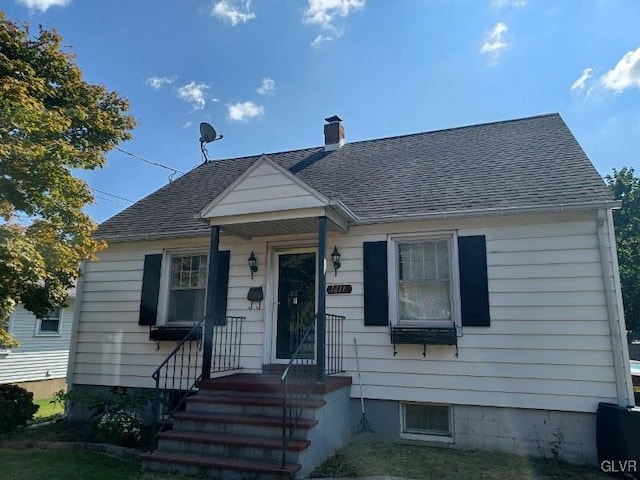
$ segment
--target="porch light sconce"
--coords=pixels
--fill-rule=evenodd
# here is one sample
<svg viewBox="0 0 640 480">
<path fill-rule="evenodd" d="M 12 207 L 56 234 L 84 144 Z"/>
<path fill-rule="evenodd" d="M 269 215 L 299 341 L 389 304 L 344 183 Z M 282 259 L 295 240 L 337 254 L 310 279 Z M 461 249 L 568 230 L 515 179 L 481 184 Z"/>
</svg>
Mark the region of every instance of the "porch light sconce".
<svg viewBox="0 0 640 480">
<path fill-rule="evenodd" d="M 335 276 L 337 276 L 337 270 L 341 267 L 341 263 L 340 261 L 341 255 L 338 250 L 336 246 L 334 246 L 334 250 L 331 254 L 332 261 L 335 273 Z"/>
<path fill-rule="evenodd" d="M 254 277 L 254 273 L 258 272 L 257 259 L 253 251 L 252 251 L 249 258 L 248 259 L 248 264 L 250 269 L 251 275 L 251 276 L 252 281 Z"/>
</svg>

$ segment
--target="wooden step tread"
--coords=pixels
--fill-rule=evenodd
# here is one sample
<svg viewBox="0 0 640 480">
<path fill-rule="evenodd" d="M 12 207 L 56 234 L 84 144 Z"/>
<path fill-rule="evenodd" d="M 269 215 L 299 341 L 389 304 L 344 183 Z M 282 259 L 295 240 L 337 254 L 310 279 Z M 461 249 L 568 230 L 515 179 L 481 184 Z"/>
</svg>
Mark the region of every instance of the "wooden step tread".
<svg viewBox="0 0 640 480">
<path fill-rule="evenodd" d="M 213 413 L 184 412 L 178 412 L 173 415 L 173 419 L 182 420 L 187 420 L 203 422 L 236 424 L 281 427 L 283 423 L 282 417 L 223 414 Z M 319 421 L 315 419 L 299 418 L 297 427 L 303 429 L 309 429 L 314 427 Z M 288 420 L 285 424 L 289 425 L 292 423 Z"/>
<path fill-rule="evenodd" d="M 166 431 L 159 434 L 159 439 L 215 444 L 274 449 L 281 449 L 282 445 L 282 438 L 252 436 L 222 433 L 194 432 Z M 309 447 L 311 442 L 307 440 L 302 440 L 290 439 L 286 450 L 297 451 L 301 451 Z"/>
<path fill-rule="evenodd" d="M 301 465 L 296 463 L 286 463 L 284 467 L 279 464 L 268 463 L 259 461 L 254 459 L 245 459 L 233 457 L 223 457 L 207 455 L 205 456 L 192 454 L 180 453 L 153 452 L 141 455 L 142 461 L 149 461 L 161 463 L 167 463 L 198 466 L 208 468 L 226 469 L 269 474 L 278 474 L 292 476 L 301 469 Z"/>
<path fill-rule="evenodd" d="M 273 406 L 282 407 L 282 398 L 277 396 L 271 397 L 223 395 L 195 395 L 187 400 L 188 403 L 230 404 L 235 405 Z M 314 399 L 312 398 L 307 400 L 305 406 L 308 408 L 320 408 L 326 404 L 325 400 Z M 296 401 L 289 401 L 286 406 L 301 406 L 302 402 Z"/>
</svg>

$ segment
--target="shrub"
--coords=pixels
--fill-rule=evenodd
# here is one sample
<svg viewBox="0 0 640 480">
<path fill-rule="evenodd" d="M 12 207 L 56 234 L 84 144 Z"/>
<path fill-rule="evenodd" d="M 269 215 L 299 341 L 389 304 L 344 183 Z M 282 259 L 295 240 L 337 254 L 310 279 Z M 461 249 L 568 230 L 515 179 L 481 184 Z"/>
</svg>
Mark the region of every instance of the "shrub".
<svg viewBox="0 0 640 480">
<path fill-rule="evenodd" d="M 39 407 L 33 403 L 33 394 L 22 388 L 15 385 L 0 385 L 0 433 L 5 433 L 13 431 L 19 427 L 24 425 L 33 418 Z"/>
<path fill-rule="evenodd" d="M 98 422 L 97 427 L 98 437 L 104 442 L 127 447 L 135 447 L 141 440 L 144 423 L 140 415 L 136 413 L 119 410 L 114 412 L 110 412 L 103 414 Z"/>
</svg>

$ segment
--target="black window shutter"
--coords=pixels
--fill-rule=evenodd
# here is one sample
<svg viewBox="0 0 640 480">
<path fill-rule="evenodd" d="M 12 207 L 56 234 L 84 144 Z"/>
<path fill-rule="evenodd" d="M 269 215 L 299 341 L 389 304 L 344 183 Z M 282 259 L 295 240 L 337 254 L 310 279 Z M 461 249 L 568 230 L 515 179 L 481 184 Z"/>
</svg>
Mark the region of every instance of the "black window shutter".
<svg viewBox="0 0 640 480">
<path fill-rule="evenodd" d="M 214 325 L 226 325 L 227 295 L 230 258 L 230 251 L 218 251 L 218 270 L 216 290 L 216 303 L 215 307 L 217 314 L 214 320 Z"/>
<path fill-rule="evenodd" d="M 147 325 L 151 326 L 156 325 L 161 270 L 162 258 L 162 254 L 154 254 L 150 255 L 145 255 L 144 262 L 142 287 L 139 318 L 139 325 Z"/>
<path fill-rule="evenodd" d="M 363 247 L 364 302 L 364 322 L 365 326 L 388 326 L 388 275 L 387 252 L 387 241 L 379 241 L 377 242 L 364 242 Z"/>
<path fill-rule="evenodd" d="M 486 251 L 486 241 L 485 236 L 459 236 L 458 242 L 461 308 L 462 326 L 490 326 L 488 285 Z"/>
</svg>

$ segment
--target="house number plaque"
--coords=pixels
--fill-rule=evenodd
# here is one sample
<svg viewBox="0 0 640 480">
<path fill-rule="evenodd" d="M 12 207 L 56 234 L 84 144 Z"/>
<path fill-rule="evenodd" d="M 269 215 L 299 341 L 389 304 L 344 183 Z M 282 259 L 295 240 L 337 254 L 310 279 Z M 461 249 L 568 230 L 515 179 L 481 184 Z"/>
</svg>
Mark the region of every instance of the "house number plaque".
<svg viewBox="0 0 640 480">
<path fill-rule="evenodd" d="M 327 294 L 350 294 L 352 291 L 352 285 L 348 284 L 343 284 L 345 285 L 328 285 L 327 288 Z"/>
</svg>

